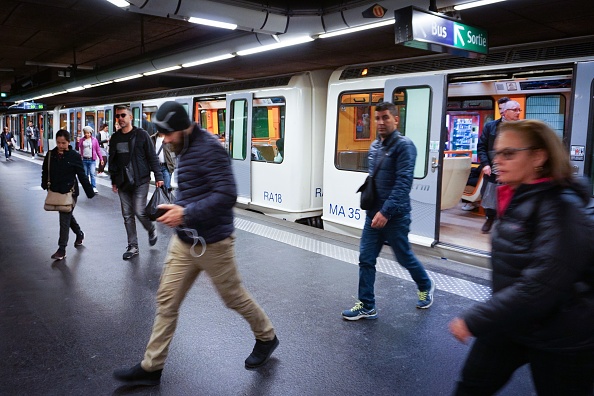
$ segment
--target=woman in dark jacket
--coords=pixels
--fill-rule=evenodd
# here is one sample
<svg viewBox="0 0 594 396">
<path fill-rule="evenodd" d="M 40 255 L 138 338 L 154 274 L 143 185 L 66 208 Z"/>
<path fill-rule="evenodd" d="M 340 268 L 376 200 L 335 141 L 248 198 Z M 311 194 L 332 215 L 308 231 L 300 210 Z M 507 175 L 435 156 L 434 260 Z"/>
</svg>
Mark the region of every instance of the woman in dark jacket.
<svg viewBox="0 0 594 396">
<path fill-rule="evenodd" d="M 552 130 L 541 121 L 525 120 L 502 124 L 495 145 L 495 162 L 498 167 L 498 181 L 503 184 L 498 191 L 498 218 L 492 240 L 493 294 L 490 300 L 475 306 L 450 323 L 450 331 L 459 341 L 466 342 L 472 336 L 477 337 L 468 356 L 456 391 L 456 395 L 491 395 L 498 391 L 510 378 L 515 370 L 525 364 L 529 364 L 538 395 L 593 395 L 594 384 L 594 216 L 589 205 L 590 193 L 573 179 L 567 150 Z"/>
<path fill-rule="evenodd" d="M 92 186 L 86 176 L 81 157 L 77 152 L 73 150 L 69 144 L 70 140 L 70 135 L 68 131 L 62 129 L 56 132 L 56 147 L 48 153 L 45 157 L 42 169 L 42 178 L 41 187 L 44 189 L 50 188 L 53 192 L 66 193 L 73 189 L 73 198 L 76 203 L 76 198 L 79 194 L 78 182 L 76 180 L 76 175 L 82 185 L 88 198 L 93 198 L 94 194 Z M 60 231 L 58 243 L 58 249 L 50 258 L 60 261 L 66 257 L 66 248 L 69 236 L 69 228 L 77 235 L 74 245 L 76 247 L 83 245 L 84 234 L 73 215 L 73 211 L 67 213 L 63 212 L 59 212 L 60 225 Z M 50 174 L 49 180 L 50 184 L 48 187 L 48 164 Z"/>
</svg>

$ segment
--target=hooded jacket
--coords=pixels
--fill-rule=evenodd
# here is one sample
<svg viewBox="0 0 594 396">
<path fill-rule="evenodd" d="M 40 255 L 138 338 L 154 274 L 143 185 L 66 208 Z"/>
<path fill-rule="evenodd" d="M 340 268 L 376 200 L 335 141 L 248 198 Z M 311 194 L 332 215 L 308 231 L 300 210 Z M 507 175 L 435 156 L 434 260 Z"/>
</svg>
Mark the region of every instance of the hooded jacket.
<svg viewBox="0 0 594 396">
<path fill-rule="evenodd" d="M 519 186 L 495 226 L 492 240 L 493 294 L 491 299 L 475 306 L 464 314 L 463 318 L 472 334 L 478 337 L 491 333 L 502 333 L 518 343 L 541 350 L 562 351 L 594 350 L 594 215 L 594 211 L 591 205 L 584 202 L 583 194 L 578 193 L 579 188 L 563 188 L 550 182 Z"/>
<path fill-rule="evenodd" d="M 57 146 L 53 149 L 45 156 L 42 168 L 41 186 L 44 190 L 48 189 L 48 164 L 49 166 L 49 173 L 50 187 L 51 191 L 64 194 L 74 188 L 73 197 L 79 196 L 79 188 L 76 178 L 77 176 L 88 198 L 93 198 L 95 195 L 91 184 L 85 172 L 82 161 L 81 156 L 69 146 L 69 149 L 64 152 L 63 156 L 59 156 Z"/>
</svg>

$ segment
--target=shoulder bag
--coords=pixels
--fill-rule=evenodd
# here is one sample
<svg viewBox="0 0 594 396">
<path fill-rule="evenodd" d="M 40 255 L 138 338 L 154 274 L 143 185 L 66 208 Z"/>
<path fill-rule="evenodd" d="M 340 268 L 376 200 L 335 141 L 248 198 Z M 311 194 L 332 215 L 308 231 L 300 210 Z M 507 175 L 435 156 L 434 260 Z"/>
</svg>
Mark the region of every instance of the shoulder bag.
<svg viewBox="0 0 594 396">
<path fill-rule="evenodd" d="M 47 192 L 47 196 L 45 200 L 44 209 L 47 211 L 58 211 L 67 213 L 72 211 L 75 205 L 73 197 L 73 187 L 68 193 L 59 193 L 51 191 L 50 173 L 51 151 L 48 151 L 48 173 Z"/>
</svg>

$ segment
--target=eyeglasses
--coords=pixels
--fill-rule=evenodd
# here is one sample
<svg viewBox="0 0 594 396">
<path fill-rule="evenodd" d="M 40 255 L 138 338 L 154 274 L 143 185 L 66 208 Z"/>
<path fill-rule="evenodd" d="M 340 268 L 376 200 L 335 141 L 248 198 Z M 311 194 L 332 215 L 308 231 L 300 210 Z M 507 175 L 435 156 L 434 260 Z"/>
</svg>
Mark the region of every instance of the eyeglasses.
<svg viewBox="0 0 594 396">
<path fill-rule="evenodd" d="M 124 118 L 129 114 L 123 113 L 118 113 L 120 114 L 115 114 L 115 118 Z"/>
<path fill-rule="evenodd" d="M 497 151 L 490 151 L 491 158 L 494 159 L 498 156 L 502 156 L 504 160 L 512 160 L 515 156 L 517 152 L 530 150 L 534 150 L 536 148 L 534 147 L 526 147 L 522 148 L 507 148 Z"/>
<path fill-rule="evenodd" d="M 512 109 L 506 109 L 505 111 L 521 112 L 522 110 L 519 108 L 516 108 Z"/>
</svg>

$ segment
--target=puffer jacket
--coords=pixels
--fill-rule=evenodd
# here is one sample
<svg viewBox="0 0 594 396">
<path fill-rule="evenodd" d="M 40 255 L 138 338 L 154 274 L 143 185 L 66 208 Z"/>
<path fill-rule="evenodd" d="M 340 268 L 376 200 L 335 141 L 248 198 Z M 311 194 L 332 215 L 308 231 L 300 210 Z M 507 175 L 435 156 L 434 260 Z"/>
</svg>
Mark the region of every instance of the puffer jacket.
<svg viewBox="0 0 594 396">
<path fill-rule="evenodd" d="M 182 228 L 188 228 L 196 230 L 199 236 L 202 236 L 207 244 L 220 241 L 230 236 L 234 232 L 233 216 L 233 208 L 236 202 L 237 195 L 236 186 L 229 156 L 216 137 L 194 124 L 194 129 L 186 138 L 184 148 L 178 157 L 178 188 L 176 200 L 176 204 L 184 207 L 184 225 L 176 230 L 178 235 L 185 242 L 192 243 L 194 239 Z"/>
<path fill-rule="evenodd" d="M 494 150 L 494 144 L 499 126 L 502 122 L 502 118 L 488 122 L 485 124 L 477 145 L 477 153 L 479 161 L 482 167 L 489 166 L 493 167 L 493 160 L 491 152 Z M 490 176 L 485 176 L 488 181 L 492 183 L 496 183 L 496 175 L 493 171 Z"/>
<path fill-rule="evenodd" d="M 586 205 L 578 188 L 562 188 L 547 181 L 535 184 L 522 185 L 516 190 L 509 204 L 495 225 L 492 242 L 493 296 L 487 302 L 476 305 L 462 316 L 472 334 L 478 337 L 492 333 L 502 334 L 521 344 L 541 350 L 564 351 L 594 350 L 594 220 L 593 207 Z"/>
<path fill-rule="evenodd" d="M 410 194 L 412 186 L 414 169 L 416 157 L 416 148 L 410 139 L 400 135 L 399 131 L 395 131 L 382 141 L 379 137 L 371 144 L 369 152 L 369 173 L 374 178 L 376 190 L 376 201 L 373 209 L 366 211 L 371 218 L 379 210 L 388 220 L 398 214 L 406 214 L 411 211 Z M 379 165 L 381 155 L 386 156 Z M 380 168 L 374 170 L 378 163 Z"/>
</svg>

